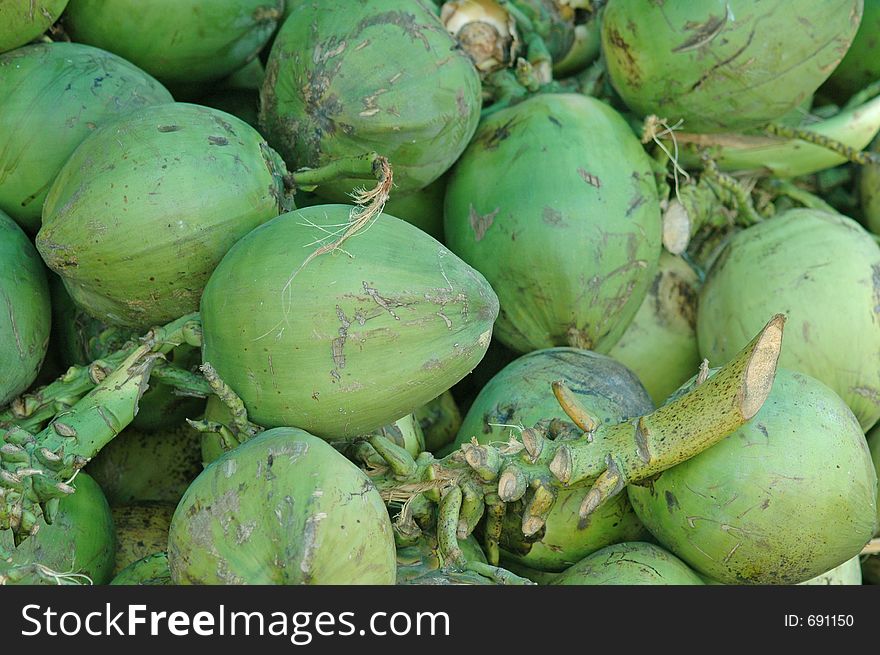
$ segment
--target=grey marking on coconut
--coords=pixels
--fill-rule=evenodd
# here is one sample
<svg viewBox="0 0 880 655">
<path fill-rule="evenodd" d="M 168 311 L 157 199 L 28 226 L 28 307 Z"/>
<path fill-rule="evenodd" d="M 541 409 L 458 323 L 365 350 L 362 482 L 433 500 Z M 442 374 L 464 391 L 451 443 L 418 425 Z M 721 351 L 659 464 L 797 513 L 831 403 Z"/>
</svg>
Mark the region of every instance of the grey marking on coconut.
<svg viewBox="0 0 880 655">
<path fill-rule="evenodd" d="M 495 210 L 484 215 L 480 215 L 475 209 L 473 205 L 469 205 L 469 222 L 474 234 L 475 241 L 479 242 L 483 239 L 486 233 L 493 223 L 495 218 L 501 210 L 497 207 Z"/>
<path fill-rule="evenodd" d="M 677 47 L 672 49 L 672 53 L 680 53 L 698 49 L 714 40 L 724 29 L 730 16 L 730 9 L 729 4 L 725 4 L 725 15 L 718 17 L 711 15 L 702 23 L 687 22 L 684 26 L 686 30 L 694 32 L 689 38 Z"/>
<path fill-rule="evenodd" d="M 15 318 L 14 308 L 7 294 L 4 292 L 4 297 L 13 334 L 15 338 L 16 346 L 19 353 L 19 359 L 24 359 L 26 355 L 24 351 L 20 335 Z"/>
<path fill-rule="evenodd" d="M 303 556 L 300 565 L 301 571 L 309 577 L 311 566 L 317 547 L 317 531 L 320 521 L 328 517 L 327 513 L 320 512 L 308 517 L 303 532 L 303 539 L 304 543 Z"/>
<path fill-rule="evenodd" d="M 408 305 L 407 303 L 402 303 L 402 302 L 381 296 L 376 288 L 370 287 L 366 281 L 362 282 L 364 290 L 371 299 L 383 309 L 387 311 L 394 319 L 399 321 L 400 317 L 393 311 L 392 307 L 404 307 Z"/>
</svg>

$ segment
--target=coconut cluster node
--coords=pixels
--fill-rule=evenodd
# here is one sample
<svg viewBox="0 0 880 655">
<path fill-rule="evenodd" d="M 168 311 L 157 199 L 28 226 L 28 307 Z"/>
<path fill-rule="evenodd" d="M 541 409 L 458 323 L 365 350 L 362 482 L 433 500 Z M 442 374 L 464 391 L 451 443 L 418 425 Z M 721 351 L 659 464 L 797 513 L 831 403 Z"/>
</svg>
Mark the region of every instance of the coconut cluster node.
<svg viewBox="0 0 880 655">
<path fill-rule="evenodd" d="M 876 38 L 880 0 L 742 0 L 648 3 L 632 0 L 115 0 L 2 0 L 0 9 L 0 584 L 759 585 L 880 584 L 880 85 Z"/>
</svg>

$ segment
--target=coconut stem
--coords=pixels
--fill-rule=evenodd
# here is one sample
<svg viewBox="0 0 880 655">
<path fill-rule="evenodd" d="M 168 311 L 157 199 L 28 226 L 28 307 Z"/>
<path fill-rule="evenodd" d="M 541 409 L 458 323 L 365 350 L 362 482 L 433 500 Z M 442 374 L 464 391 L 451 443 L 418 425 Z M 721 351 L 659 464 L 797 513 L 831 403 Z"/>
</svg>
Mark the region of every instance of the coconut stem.
<svg viewBox="0 0 880 655">
<path fill-rule="evenodd" d="M 704 176 L 714 182 L 720 187 L 733 195 L 736 200 L 738 208 L 743 217 L 745 225 L 751 225 L 760 222 L 764 219 L 755 209 L 749 194 L 739 181 L 727 174 L 720 171 L 715 161 L 708 157 L 704 157 Z"/>
<path fill-rule="evenodd" d="M 147 344 L 139 347 L 112 373 L 86 395 L 68 412 L 58 417 L 39 433 L 33 436 L 19 429 L 11 429 L 3 435 L 1 452 L 5 449 L 8 454 L 0 460 L 0 529 L 12 529 L 16 546 L 40 527 L 35 518 L 40 514 L 47 523 L 53 523 L 59 499 L 74 492 L 69 483 L 81 468 L 132 421 L 137 411 L 138 402 L 146 388 L 150 373 L 159 355 L 151 351 Z"/>
<path fill-rule="evenodd" d="M 60 413 L 66 412 L 141 346 L 135 343 L 129 343 L 122 348 L 88 365 L 71 367 L 55 381 L 37 391 L 23 395 L 13 400 L 8 408 L 0 413 L 0 429 L 15 425 L 32 432 L 40 431 L 47 422 Z M 201 326 L 198 314 L 194 313 L 182 317 L 162 327 L 151 329 L 141 340 L 141 344 L 148 347 L 150 351 L 164 355 L 184 343 L 198 348 L 201 344 Z M 201 383 L 194 383 L 191 377 L 184 376 L 177 379 L 187 380 L 185 389 L 205 389 Z M 169 379 L 175 375 L 171 373 Z"/>
<path fill-rule="evenodd" d="M 563 482 L 570 485 L 586 480 L 596 480 L 593 487 L 600 500 L 593 509 L 612 496 L 626 484 L 648 478 L 692 457 L 713 445 L 737 429 L 757 413 L 771 390 L 781 345 L 785 316 L 780 314 L 774 317 L 750 343 L 730 362 L 716 374 L 681 397 L 638 419 L 597 430 L 593 445 L 583 441 L 567 444 L 571 463 Z"/>
<path fill-rule="evenodd" d="M 208 362 L 204 362 L 200 368 L 213 393 L 221 400 L 231 414 L 231 423 L 227 426 L 239 445 L 260 433 L 264 428 L 249 421 L 247 411 L 243 401 L 219 376 L 213 366 Z"/>
<path fill-rule="evenodd" d="M 503 530 L 503 521 L 506 510 L 506 504 L 499 502 L 487 505 L 487 517 L 484 529 L 484 538 L 483 542 L 485 554 L 489 563 L 493 565 L 498 565 L 500 558 L 500 540 Z"/>
<path fill-rule="evenodd" d="M 311 190 L 325 183 L 342 179 L 372 180 L 376 179 L 376 166 L 380 157 L 375 151 L 359 155 L 337 159 L 324 166 L 313 168 L 304 168 L 284 176 L 285 187 L 295 189 Z"/>
<path fill-rule="evenodd" d="M 810 130 L 772 123 L 764 126 L 764 132 L 769 135 L 789 139 L 796 139 L 825 148 L 839 155 L 849 161 L 860 165 L 880 163 L 880 156 L 874 153 L 857 150 L 837 140 Z"/>
</svg>

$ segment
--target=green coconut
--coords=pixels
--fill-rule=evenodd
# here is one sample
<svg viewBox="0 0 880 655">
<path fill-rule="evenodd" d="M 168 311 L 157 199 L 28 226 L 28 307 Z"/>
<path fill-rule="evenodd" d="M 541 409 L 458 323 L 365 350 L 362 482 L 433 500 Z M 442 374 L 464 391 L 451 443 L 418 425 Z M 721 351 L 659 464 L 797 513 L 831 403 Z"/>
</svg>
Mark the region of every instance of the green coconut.
<svg viewBox="0 0 880 655">
<path fill-rule="evenodd" d="M 284 0 L 115 0 L 109 3 L 104 0 L 71 0 L 65 14 L 65 29 L 74 40 L 96 46 L 118 54 L 168 84 L 183 85 L 214 81 L 232 73 L 256 57 L 276 29 L 284 10 Z"/>
<path fill-rule="evenodd" d="M 700 361 L 696 332 L 697 299 L 700 286 L 698 276 L 684 260 L 663 250 L 657 273 L 645 299 L 621 338 L 610 351 L 609 355 L 624 364 L 637 375 L 656 405 L 660 405 L 697 371 Z"/>
<path fill-rule="evenodd" d="M 38 375 L 48 347 L 51 324 L 51 313 L 49 291 L 45 269 L 31 242 L 14 221 L 0 210 L 0 380 L 0 408 L 27 389 Z"/>
<path fill-rule="evenodd" d="M 771 219 L 735 234 L 717 258 L 700 293 L 697 318 L 697 334 L 701 354 L 714 366 L 730 359 L 773 312 L 783 312 L 788 316 L 786 341 L 779 365 L 806 373 L 827 384 L 848 404 L 866 430 L 880 418 L 880 334 L 880 248 L 869 233 L 848 217 L 810 209 L 791 209 Z"/>
<path fill-rule="evenodd" d="M 326 204 L 287 213 L 251 232 L 231 249 L 212 276 L 202 296 L 203 360 L 212 364 L 222 379 L 242 398 L 252 420 L 267 427 L 293 425 L 330 440 L 362 435 L 407 415 L 457 382 L 479 362 L 488 346 L 498 306 L 496 296 L 483 277 L 424 232 L 405 222 L 384 214 L 334 250 L 330 241 L 349 220 L 351 206 Z M 322 242 L 332 251 L 314 256 Z"/>
<path fill-rule="evenodd" d="M 840 102 L 844 102 L 855 93 L 869 84 L 880 79 L 880 42 L 877 37 L 880 26 L 880 0 L 863 0 L 863 15 L 856 35 L 842 60 L 828 79 L 823 90 L 832 92 Z"/>
<path fill-rule="evenodd" d="M 260 224 L 279 214 L 285 206 L 284 164 L 253 127 L 222 111 L 190 104 L 174 103 L 146 107 L 92 133 L 68 160 L 49 190 L 43 213 L 43 225 L 37 237 L 37 246 L 48 265 L 63 278 L 66 288 L 78 305 L 106 323 L 142 328 L 166 322 L 197 309 L 202 290 L 213 269 L 235 241 Z"/>
<path fill-rule="evenodd" d="M 260 123 L 271 144 L 293 168 L 322 166 L 338 159 L 376 150 L 392 162 L 396 191 L 402 195 L 421 189 L 440 177 L 456 161 L 475 131 L 481 106 L 481 86 L 478 74 L 425 0 L 412 0 L 403 5 L 397 0 L 370 0 L 341 4 L 312 0 L 295 0 L 274 44 L 266 68 L 266 80 L 261 93 Z M 320 189 L 321 196 L 343 202 L 359 181 L 343 178 Z"/>
<path fill-rule="evenodd" d="M 171 520 L 175 510 L 175 503 L 139 503 L 118 506 L 111 508 L 115 529 L 117 547 L 113 575 L 118 575 L 121 571 L 139 560 L 152 554 L 166 549 Z"/>
<path fill-rule="evenodd" d="M 794 584 L 813 578 L 856 556 L 874 532 L 877 522 L 877 478 L 862 430 L 852 412 L 832 390 L 814 378 L 779 367 L 770 395 L 753 419 L 716 445 L 668 470 L 646 486 L 629 485 L 628 495 L 638 517 L 661 544 L 703 575 L 728 584 Z"/>
<path fill-rule="evenodd" d="M 110 504 L 114 506 L 151 501 L 177 503 L 189 485 L 202 470 L 200 442 L 200 434 L 185 424 L 148 434 L 130 426 L 100 451 L 98 455 L 88 463 L 87 470 L 102 487 Z"/>
<path fill-rule="evenodd" d="M 9 562 L 14 566 L 37 564 L 42 570 L 73 577 L 95 584 L 106 584 L 112 576 L 116 546 L 113 520 L 110 508 L 98 484 L 86 474 L 80 472 L 71 484 L 77 492 L 61 500 L 57 516 L 51 525 L 42 524 L 38 532 L 15 547 L 12 532 L 8 530 L 0 531 L 0 552 L 10 552 Z M 21 583 L 29 584 L 35 581 L 27 579 Z"/>
<path fill-rule="evenodd" d="M 646 542 L 630 542 L 610 545 L 585 558 L 554 578 L 551 584 L 558 585 L 700 585 L 704 584 L 700 577 L 682 561 L 662 548 Z"/>
<path fill-rule="evenodd" d="M 131 586 L 146 585 L 155 586 L 172 584 L 167 555 L 165 552 L 158 552 L 147 556 L 131 564 L 122 570 L 110 581 L 109 585 L 127 585 Z"/>
<path fill-rule="evenodd" d="M 1 0 L 0 5 L 0 54 L 23 45 L 39 36 L 49 28 L 62 13 L 68 4 L 68 0 Z"/>
<path fill-rule="evenodd" d="M 709 0 L 697 3 L 646 3 L 641 0 L 609 0 L 600 19 L 602 51 L 612 85 L 629 107 L 640 116 L 656 115 L 672 125 L 682 121 L 682 129 L 688 132 L 739 131 L 754 128 L 782 117 L 814 92 L 829 76 L 848 50 L 862 17 L 862 0 Z"/>
<path fill-rule="evenodd" d="M 642 302 L 654 277 L 660 252 L 660 210 L 649 158 L 623 118 L 600 100 L 574 94 L 542 94 L 490 115 L 481 125 L 473 141 L 454 168 L 448 184 L 445 205 L 445 237 L 450 249 L 484 274 L 498 295 L 501 307 L 495 335 L 506 345 L 521 352 L 566 344 L 605 353 L 617 342 Z"/>
<path fill-rule="evenodd" d="M 464 419 L 456 437 L 455 446 L 470 443 L 474 437 L 481 444 L 505 442 L 517 427 L 530 427 L 540 420 L 558 419 L 577 433 L 553 395 L 551 383 L 562 379 L 596 419 L 610 424 L 651 412 L 653 406 L 643 387 L 633 373 L 610 357 L 575 348 L 553 348 L 533 352 L 516 359 L 490 380 L 477 397 Z M 639 538 L 645 533 L 623 494 L 603 505 L 589 519 L 580 520 L 578 511 L 590 488 L 582 487 L 561 491 L 542 531 L 529 537 L 523 536 L 521 503 L 509 503 L 501 540 L 501 559 L 503 566 L 509 562 L 544 571 L 561 571 L 606 545 Z"/>
<path fill-rule="evenodd" d="M 414 414 L 422 430 L 425 441 L 425 448 L 432 453 L 436 453 L 453 441 L 461 425 L 462 417 L 451 391 L 447 391 L 415 410 Z"/>
<path fill-rule="evenodd" d="M 172 96 L 159 82 L 124 59 L 103 50 L 79 43 L 56 42 L 31 45 L 0 56 L 0 87 L 9 90 L 0 97 L 0 206 L 28 232 L 36 233 L 40 226 L 42 208 L 49 187 L 64 164 L 80 143 L 97 129 L 129 113 L 150 105 L 172 102 Z"/>
<path fill-rule="evenodd" d="M 169 564 L 174 584 L 395 584 L 397 564 L 391 522 L 383 500 L 367 476 L 324 441 L 298 429 L 278 428 L 266 431 L 229 452 L 207 467 L 187 490 L 172 519 L 168 550 Z"/>
</svg>

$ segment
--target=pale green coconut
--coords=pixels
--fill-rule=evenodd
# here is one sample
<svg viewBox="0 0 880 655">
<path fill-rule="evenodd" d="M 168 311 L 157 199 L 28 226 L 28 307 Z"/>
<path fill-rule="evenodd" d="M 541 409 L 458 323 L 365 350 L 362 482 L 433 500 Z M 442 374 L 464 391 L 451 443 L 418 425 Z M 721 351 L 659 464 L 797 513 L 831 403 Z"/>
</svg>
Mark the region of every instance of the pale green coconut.
<svg viewBox="0 0 880 655">
<path fill-rule="evenodd" d="M 773 312 L 784 312 L 788 317 L 785 342 L 779 365 L 811 375 L 826 384 L 848 404 L 866 430 L 880 418 L 880 334 L 880 248 L 871 235 L 849 217 L 810 209 L 792 209 L 733 235 L 713 265 L 698 298 L 697 331 L 700 352 L 714 367 L 730 359 Z"/>
<path fill-rule="evenodd" d="M 657 479 L 643 486 L 629 485 L 628 494 L 638 517 L 660 543 L 704 576 L 729 584 L 795 584 L 817 576 L 857 556 L 874 532 L 877 522 L 877 478 L 859 422 L 841 399 L 819 381 L 802 374 L 779 368 L 769 397 L 753 419 L 713 447 L 663 472 Z"/>
</svg>

